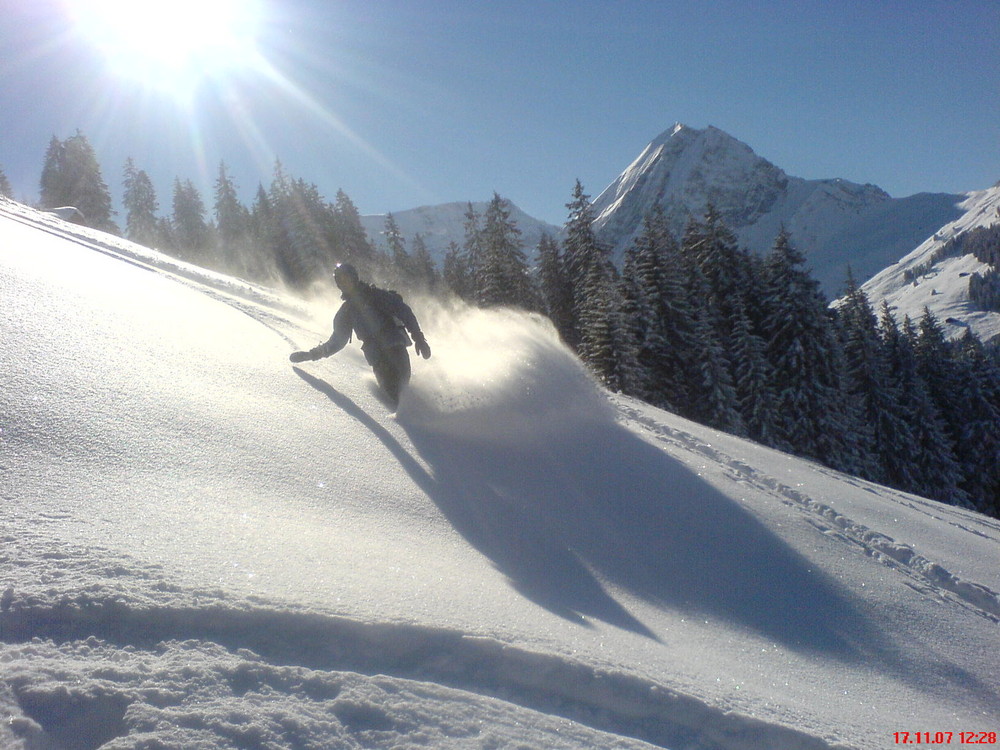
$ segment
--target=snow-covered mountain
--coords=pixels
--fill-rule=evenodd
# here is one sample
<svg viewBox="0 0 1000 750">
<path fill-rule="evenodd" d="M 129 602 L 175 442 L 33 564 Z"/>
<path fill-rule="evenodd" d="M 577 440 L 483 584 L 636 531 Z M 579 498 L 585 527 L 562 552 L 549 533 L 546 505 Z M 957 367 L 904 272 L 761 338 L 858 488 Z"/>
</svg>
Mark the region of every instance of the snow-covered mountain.
<svg viewBox="0 0 1000 750">
<path fill-rule="evenodd" d="M 420 233 L 439 269 L 452 241 L 461 248 L 465 239 L 465 217 L 469 202 L 454 202 L 400 211 L 392 214 L 402 235 L 407 240 L 407 251 L 411 250 L 414 237 Z M 557 239 L 562 236 L 563 229 L 531 217 L 515 205 L 511 203 L 511 217 L 522 233 L 521 237 L 525 251 L 531 259 L 544 232 Z M 366 215 L 361 217 L 362 224 L 369 238 L 375 246 L 385 248 L 383 239 L 386 215 Z M 472 202 L 473 208 L 482 220 L 488 206 L 487 202 Z"/>
<path fill-rule="evenodd" d="M 755 154 L 750 147 L 717 128 L 695 129 L 678 124 L 652 141 L 632 164 L 594 200 L 597 235 L 620 255 L 641 229 L 643 218 L 657 202 L 663 205 L 674 232 L 680 237 L 690 217 L 701 218 L 708 204 L 713 203 L 744 246 L 761 253 L 769 250 L 782 226 L 790 231 L 795 242 L 806 254 L 813 273 L 831 297 L 842 287 L 849 264 L 858 280 L 864 280 L 904 255 L 942 226 L 962 214 L 956 207 L 962 196 L 939 194 L 920 194 L 896 200 L 875 185 L 860 185 L 840 179 L 808 180 L 787 175 L 783 170 Z"/>
<path fill-rule="evenodd" d="M 701 217 L 709 203 L 715 204 L 743 247 L 766 254 L 783 226 L 790 231 L 796 244 L 806 253 L 811 272 L 832 299 L 842 290 L 849 265 L 858 281 L 866 280 L 898 260 L 966 211 L 960 205 L 972 195 L 925 193 L 894 199 L 875 185 L 861 185 L 841 179 L 809 180 L 791 176 L 756 153 L 747 145 L 714 127 L 696 129 L 678 124 L 653 140 L 630 166 L 593 200 L 598 238 L 613 248 L 617 260 L 642 228 L 642 220 L 656 202 L 663 205 L 675 235 L 680 236 L 691 216 Z M 392 213 L 409 247 L 419 232 L 439 266 L 452 241 L 461 246 L 465 237 L 466 202 L 454 202 Z M 531 257 L 543 232 L 560 239 L 564 229 L 530 217 L 514 205 L 512 216 L 521 230 L 525 250 Z M 385 215 L 363 215 L 362 224 L 375 246 L 383 245 Z M 472 205 L 482 217 L 488 203 L 478 202 Z"/>
<path fill-rule="evenodd" d="M 990 341 L 1000 337 L 1000 313 L 979 309 L 969 301 L 969 280 L 972 274 L 985 272 L 990 267 L 969 253 L 948 253 L 949 244 L 971 230 L 1000 224 L 1000 183 L 990 189 L 971 193 L 958 205 L 964 212 L 958 219 L 943 226 L 912 251 L 861 285 L 868 296 L 877 306 L 885 299 L 900 321 L 907 315 L 916 322 L 927 308 L 944 324 L 949 335 L 961 335 L 968 327 L 983 341 Z"/>
<path fill-rule="evenodd" d="M 833 750 L 994 744 L 1000 721 L 1000 521 L 858 480 L 601 391 L 543 321 L 516 312 L 446 309 L 412 299 L 435 355 L 419 361 L 396 414 L 388 413 L 356 343 L 331 359 L 292 368 L 287 354 L 326 338 L 337 295 L 311 303 L 177 262 L 150 250 L 0 199 L 0 697 L 0 746 L 7 750 L 124 750 L 128 748 L 652 748 L 719 750 Z"/>
</svg>

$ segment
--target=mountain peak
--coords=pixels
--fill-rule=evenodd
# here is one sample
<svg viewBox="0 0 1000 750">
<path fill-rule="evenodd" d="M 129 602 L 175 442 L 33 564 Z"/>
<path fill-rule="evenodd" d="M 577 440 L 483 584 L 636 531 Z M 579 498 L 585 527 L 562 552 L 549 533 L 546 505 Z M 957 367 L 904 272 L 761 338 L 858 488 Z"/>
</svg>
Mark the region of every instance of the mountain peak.
<svg viewBox="0 0 1000 750">
<path fill-rule="evenodd" d="M 647 145 L 646 151 L 660 147 L 674 139 L 687 137 L 696 135 L 703 131 L 692 128 L 682 123 L 677 122 L 670 128 L 662 132 Z"/>
<path fill-rule="evenodd" d="M 622 249 L 641 227 L 643 217 L 656 202 L 665 208 L 673 230 L 679 236 L 690 217 L 702 214 L 709 200 L 729 216 L 735 228 L 752 223 L 756 217 L 767 210 L 787 184 L 787 176 L 779 169 L 754 153 L 750 147 L 716 127 L 697 129 L 678 123 L 649 143 L 640 155 L 594 202 L 597 230 L 613 237 L 618 250 Z M 752 196 L 752 205 L 747 207 L 747 194 Z"/>
<path fill-rule="evenodd" d="M 945 223 L 958 219 L 957 196 L 930 196 L 896 201 L 875 185 L 860 185 L 843 179 L 809 180 L 789 175 L 740 140 L 712 125 L 698 130 L 678 122 L 647 145 L 640 155 L 593 202 L 597 235 L 620 257 L 643 227 L 643 219 L 654 205 L 661 205 L 674 234 L 680 237 L 691 218 L 703 216 L 707 205 L 712 202 L 744 247 L 765 254 L 783 227 L 791 232 L 797 245 L 807 253 L 814 274 L 831 297 L 844 279 L 848 250 L 853 271 L 865 279 L 901 256 Z"/>
</svg>

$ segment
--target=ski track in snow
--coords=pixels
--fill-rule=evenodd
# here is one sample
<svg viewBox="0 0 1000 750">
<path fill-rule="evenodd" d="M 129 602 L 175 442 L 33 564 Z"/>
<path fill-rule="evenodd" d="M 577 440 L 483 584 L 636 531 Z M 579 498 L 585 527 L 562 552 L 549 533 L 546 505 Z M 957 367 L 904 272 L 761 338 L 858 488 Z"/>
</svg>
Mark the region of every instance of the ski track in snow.
<svg viewBox="0 0 1000 750">
<path fill-rule="evenodd" d="M 920 554 L 909 545 L 897 542 L 891 537 L 854 521 L 829 505 L 816 500 L 799 490 L 788 486 L 759 470 L 690 434 L 654 422 L 619 398 L 618 406 L 622 413 L 637 423 L 657 440 L 709 459 L 726 468 L 731 479 L 777 496 L 785 503 L 803 512 L 810 524 L 823 534 L 859 548 L 864 553 L 893 570 L 908 577 L 910 587 L 922 594 L 938 598 L 969 609 L 995 623 L 1000 623 L 1000 595 L 987 586 L 959 578 L 944 567 Z M 943 518 L 943 505 L 930 503 L 918 497 L 879 487 L 878 494 L 937 518 L 964 530 L 1000 544 L 1000 523 L 985 516 L 968 516 L 963 522 L 952 518 Z M 862 488 L 868 485 L 862 480 L 837 473 L 838 479 Z M 986 534 L 971 527 L 975 523 L 994 531 L 995 535 Z M 833 470 L 817 465 L 819 473 L 834 474 Z M 958 516 L 957 509 L 949 509 L 951 515 Z"/>
<path fill-rule="evenodd" d="M 279 605 L 257 597 L 235 601 L 221 591 L 190 591 L 172 583 L 164 569 L 104 549 L 48 549 L 45 535 L 0 535 L 0 562 L 38 571 L 30 590 L 7 588 L 0 599 L 0 658 L 8 687 L 0 690 L 0 707 L 8 716 L 0 740 L 21 739 L 31 750 L 89 750 L 133 747 L 144 738 L 154 744 L 166 725 L 171 725 L 170 746 L 215 747 L 208 738 L 227 735 L 236 747 L 278 747 L 275 741 L 316 731 L 316 723 L 340 722 L 339 747 L 436 746 L 501 747 L 531 724 L 545 728 L 545 747 L 663 747 L 696 750 L 821 750 L 834 745 L 799 730 L 734 713 L 647 679 L 550 653 L 542 653 L 445 628 L 388 622 L 366 622 Z M 4 215 L 154 272 L 164 273 L 252 317 L 293 346 L 308 328 L 291 320 L 305 311 L 273 308 L 276 301 L 251 285 L 233 284 L 181 263 L 151 256 L 123 240 L 108 243 L 104 234 L 46 219 L 3 202 Z M 277 694 L 315 705 L 296 718 L 299 728 L 267 705 Z M 438 718 L 435 736 L 434 702 L 467 703 L 471 719 L 465 724 Z M 124 601 L 113 585 L 116 577 L 147 580 L 148 593 Z M 186 703 L 192 679 L 213 697 L 214 707 L 198 714 Z M 503 738 L 480 735 L 476 727 L 486 715 L 511 732 Z M 735 477 L 766 486 L 768 482 L 749 467 L 728 459 Z M 687 434 L 660 435 L 688 450 L 712 451 Z M 804 506 L 789 488 L 769 487 Z M 38 682 L 39 663 L 50 676 L 48 682 Z M 526 732 L 524 743 L 538 742 L 538 735 Z"/>
</svg>

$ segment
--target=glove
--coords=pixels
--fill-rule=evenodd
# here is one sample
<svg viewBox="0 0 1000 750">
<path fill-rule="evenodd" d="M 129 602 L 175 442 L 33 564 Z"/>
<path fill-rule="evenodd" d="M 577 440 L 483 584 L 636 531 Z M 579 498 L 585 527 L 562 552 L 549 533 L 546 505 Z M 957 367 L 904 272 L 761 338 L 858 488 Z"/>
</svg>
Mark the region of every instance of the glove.
<svg viewBox="0 0 1000 750">
<path fill-rule="evenodd" d="M 289 360 L 294 363 L 297 363 L 309 360 L 313 360 L 314 358 L 311 352 L 305 351 L 296 351 L 289 356 Z"/>
<path fill-rule="evenodd" d="M 416 352 L 425 359 L 429 359 L 431 356 L 431 350 L 424 336 L 421 332 L 419 332 L 413 335 L 414 343 Z"/>
</svg>

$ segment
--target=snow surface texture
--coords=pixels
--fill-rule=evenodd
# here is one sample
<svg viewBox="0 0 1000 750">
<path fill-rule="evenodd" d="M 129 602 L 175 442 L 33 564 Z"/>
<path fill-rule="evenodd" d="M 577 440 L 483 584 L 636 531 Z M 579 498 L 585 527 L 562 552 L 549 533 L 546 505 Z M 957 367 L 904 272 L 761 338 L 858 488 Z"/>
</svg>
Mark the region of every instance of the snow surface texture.
<svg viewBox="0 0 1000 750">
<path fill-rule="evenodd" d="M 998 630 L 1000 618 L 1000 521 L 873 485 L 694 424 L 629 399 L 602 394 L 542 321 L 516 313 L 447 309 L 415 300 L 435 357 L 414 362 L 414 380 L 394 415 L 382 401 L 356 344 L 330 359 L 292 368 L 286 354 L 327 338 L 336 297 L 312 304 L 181 264 L 147 249 L 2 201 L 0 205 L 0 500 L 0 748 L 640 748 L 731 750 L 894 747 L 894 731 L 997 731 L 1000 721 Z"/>
<path fill-rule="evenodd" d="M 971 304 L 969 296 L 969 277 L 975 273 L 984 273 L 990 267 L 970 254 L 941 257 L 941 250 L 949 241 L 970 230 L 1000 223 L 1000 184 L 990 189 L 972 193 L 958 206 L 965 212 L 958 219 L 942 227 L 899 261 L 886 268 L 861 287 L 877 306 L 885 299 L 900 323 L 907 314 L 915 323 L 923 316 L 925 308 L 931 310 L 952 337 L 962 336 L 966 329 L 971 329 L 982 341 L 991 341 L 1000 336 L 1000 313 L 977 309 Z"/>
</svg>

